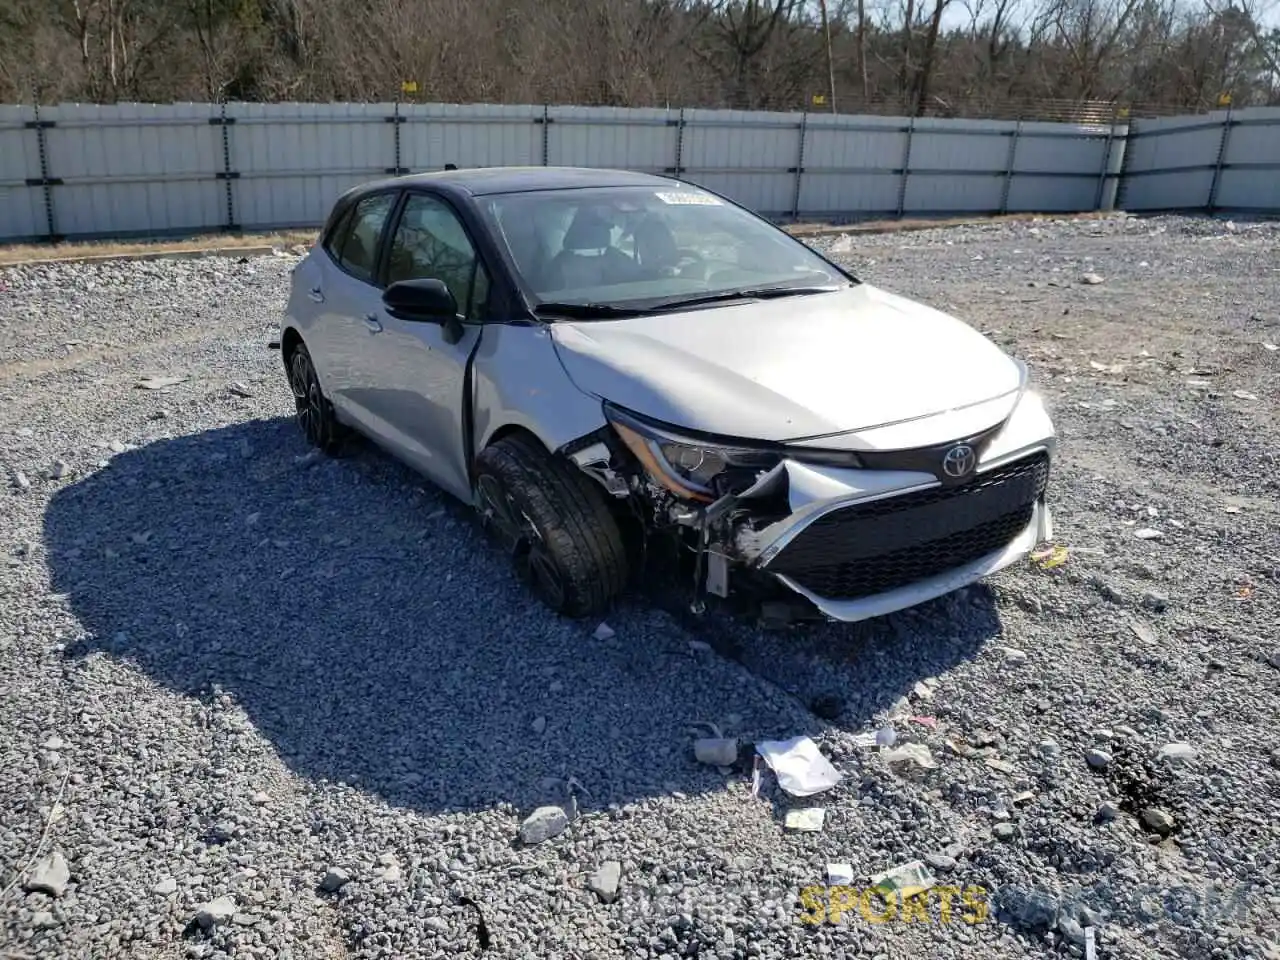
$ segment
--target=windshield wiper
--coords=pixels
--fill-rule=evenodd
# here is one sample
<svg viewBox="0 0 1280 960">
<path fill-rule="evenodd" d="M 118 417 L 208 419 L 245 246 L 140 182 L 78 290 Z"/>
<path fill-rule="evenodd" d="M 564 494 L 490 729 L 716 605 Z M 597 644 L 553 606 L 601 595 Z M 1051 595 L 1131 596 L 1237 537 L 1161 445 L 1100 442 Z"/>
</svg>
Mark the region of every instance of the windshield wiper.
<svg viewBox="0 0 1280 960">
<path fill-rule="evenodd" d="M 619 306 L 605 303 L 575 303 L 543 302 L 534 306 L 533 311 L 540 316 L 550 315 L 578 319 L 607 319 L 633 317 L 648 312 L 640 308 Z"/>
<path fill-rule="evenodd" d="M 812 295 L 833 292 L 844 288 L 841 286 L 771 286 L 767 287 L 734 289 L 717 293 L 664 301 L 652 309 L 661 310 L 735 300 L 758 299 L 772 299 L 791 296 Z"/>
</svg>

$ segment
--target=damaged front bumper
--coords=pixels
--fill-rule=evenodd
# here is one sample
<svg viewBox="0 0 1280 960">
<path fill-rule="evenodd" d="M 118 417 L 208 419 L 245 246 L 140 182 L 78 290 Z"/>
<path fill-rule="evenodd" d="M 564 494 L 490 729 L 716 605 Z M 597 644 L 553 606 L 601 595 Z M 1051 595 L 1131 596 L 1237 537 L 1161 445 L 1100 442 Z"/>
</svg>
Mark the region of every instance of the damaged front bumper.
<svg viewBox="0 0 1280 960">
<path fill-rule="evenodd" d="M 1036 545 L 1052 538 L 1052 517 L 1048 506 L 1042 499 L 1034 502 L 1031 520 L 1007 545 L 953 568 L 912 582 L 906 585 L 858 599 L 835 599 L 821 596 L 784 574 L 774 573 L 777 580 L 807 600 L 826 617 L 837 621 L 852 622 L 880 616 L 911 607 L 962 588 L 1017 562 L 1029 555 Z"/>
<path fill-rule="evenodd" d="M 717 557 L 714 546 L 707 581 L 708 592 L 724 593 L 732 568 L 739 565 L 767 575 L 813 605 L 825 618 L 848 622 L 879 616 L 922 603 L 979 580 L 1027 556 L 1037 544 L 1052 538 L 1052 518 L 1043 496 L 1049 470 L 1050 448 L 1041 444 L 982 464 L 970 482 L 948 488 L 927 474 L 823 468 L 786 460 L 734 499 L 738 518 Z M 762 524 L 752 515 L 752 501 L 776 502 L 783 495 L 791 512 Z"/>
<path fill-rule="evenodd" d="M 660 441 L 679 448 L 681 441 L 650 427 L 652 441 L 641 441 L 637 431 L 616 428 L 636 457 L 628 470 L 609 442 L 593 442 L 571 456 L 614 496 L 639 499 L 656 528 L 675 528 L 696 559 L 694 609 L 701 608 L 701 596 L 777 598 L 789 619 L 796 613 L 847 622 L 862 620 L 914 606 L 977 581 L 1020 560 L 1054 534 L 1045 494 L 1057 438 L 1040 396 L 1027 393 L 1000 424 L 980 431 L 973 439 L 934 445 L 872 449 L 849 457 L 837 451 L 828 459 L 798 448 L 717 498 L 680 496 L 682 479 L 670 470 L 663 450 L 644 445 Z M 959 475 L 947 475 L 944 460 L 963 449 L 968 460 Z M 955 420 L 928 433 L 957 436 Z"/>
</svg>

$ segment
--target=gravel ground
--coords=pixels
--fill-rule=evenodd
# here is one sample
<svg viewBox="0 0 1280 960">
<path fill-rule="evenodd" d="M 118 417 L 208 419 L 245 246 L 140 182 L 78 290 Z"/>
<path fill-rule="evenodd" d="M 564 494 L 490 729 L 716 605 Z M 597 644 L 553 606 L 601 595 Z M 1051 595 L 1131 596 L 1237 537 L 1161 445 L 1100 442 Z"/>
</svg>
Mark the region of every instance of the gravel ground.
<svg viewBox="0 0 1280 960">
<path fill-rule="evenodd" d="M 290 257 L 0 268 L 0 957 L 739 957 L 1000 958 L 1084 955 L 1084 927 L 1093 927 L 1097 958 L 1280 957 L 1277 881 L 1280 510 L 1280 332 L 1280 227 L 1170 217 L 1103 221 L 1039 221 L 821 241 L 873 282 L 958 313 L 1029 362 L 1055 413 L 1062 444 L 1050 490 L 1065 563 L 1025 565 L 913 611 L 861 625 L 767 634 L 736 622 L 692 626 L 636 596 L 608 618 L 614 637 L 550 616 L 525 595 L 459 508 L 386 457 L 365 448 L 336 461 L 311 457 L 293 424 L 278 355 L 263 348 L 283 304 Z M 815 801 L 790 800 L 768 775 L 753 797 L 748 764 L 724 771 L 694 762 L 691 725 L 702 720 L 745 740 L 810 734 L 845 776 Z M 855 882 L 915 859 L 971 898 L 874 923 L 856 906 L 834 923 L 805 923 L 826 901 L 800 891 L 826 883 L 826 863 L 850 863 Z M 893 765 L 857 737 L 889 723 L 903 742 L 927 746 L 935 766 Z M 546 803 L 568 808 L 568 828 L 541 844 L 520 841 L 521 820 Z M 784 832 L 785 810 L 815 802 L 827 808 L 821 833 Z M 619 865 L 617 898 L 593 891 L 598 867 Z M 148 374 L 187 378 L 161 391 L 136 388 Z"/>
</svg>

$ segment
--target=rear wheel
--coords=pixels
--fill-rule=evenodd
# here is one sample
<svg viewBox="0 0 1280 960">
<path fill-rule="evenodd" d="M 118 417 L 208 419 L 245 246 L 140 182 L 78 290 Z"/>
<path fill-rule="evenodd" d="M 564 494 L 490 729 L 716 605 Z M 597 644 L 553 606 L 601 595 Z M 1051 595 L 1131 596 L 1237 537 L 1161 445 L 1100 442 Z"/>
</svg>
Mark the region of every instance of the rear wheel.
<svg viewBox="0 0 1280 960">
<path fill-rule="evenodd" d="M 475 502 L 483 526 L 512 560 L 520 577 L 548 607 L 565 616 L 583 617 L 601 614 L 625 586 L 628 568 L 623 536 L 607 502 L 605 492 L 568 462 L 550 455 L 534 438 L 514 434 L 486 448 L 477 458 Z"/>
<path fill-rule="evenodd" d="M 336 417 L 332 405 L 325 396 L 320 386 L 313 362 L 306 346 L 300 342 L 289 357 L 288 378 L 295 402 L 295 417 L 300 428 L 309 443 L 327 454 L 335 453 L 341 444 L 345 432 Z"/>
</svg>

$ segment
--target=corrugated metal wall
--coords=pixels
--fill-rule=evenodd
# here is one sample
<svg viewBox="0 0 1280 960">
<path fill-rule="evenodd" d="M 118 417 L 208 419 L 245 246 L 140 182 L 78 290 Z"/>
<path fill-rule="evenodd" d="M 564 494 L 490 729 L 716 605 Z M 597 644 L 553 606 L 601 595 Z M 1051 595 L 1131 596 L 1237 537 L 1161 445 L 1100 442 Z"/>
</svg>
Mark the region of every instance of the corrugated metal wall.
<svg viewBox="0 0 1280 960">
<path fill-rule="evenodd" d="M 42 189 L 27 185 L 42 178 L 39 143 L 36 130 L 26 125 L 36 122 L 32 108 L 9 106 L 0 106 L 0 240 L 9 237 L 31 237 L 48 232 Z"/>
<path fill-rule="evenodd" d="M 1013 212 L 1070 212 L 1122 206 L 1133 210 L 1181 208 L 1280 209 L 1280 110 L 1258 110 L 1097 126 L 1057 123 L 731 111 L 424 104 L 232 104 L 0 106 L 0 240 L 169 234 L 311 226 L 320 223 L 334 198 L 351 185 L 390 174 L 439 169 L 444 166 L 559 165 L 614 167 L 673 174 L 717 190 L 768 216 L 792 219 L 831 219 Z"/>
<path fill-rule="evenodd" d="M 1200 116 L 1150 119 L 1134 125 L 1127 148 L 1122 206 L 1133 211 L 1177 210 L 1192 208 L 1229 211 L 1280 212 L 1280 108 L 1250 108 L 1236 111 L 1226 110 Z"/>
</svg>

